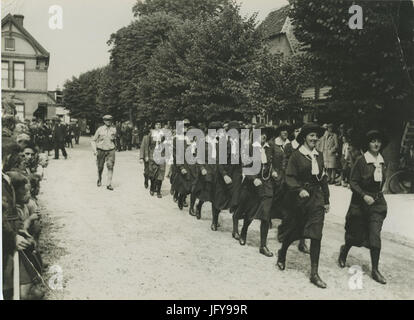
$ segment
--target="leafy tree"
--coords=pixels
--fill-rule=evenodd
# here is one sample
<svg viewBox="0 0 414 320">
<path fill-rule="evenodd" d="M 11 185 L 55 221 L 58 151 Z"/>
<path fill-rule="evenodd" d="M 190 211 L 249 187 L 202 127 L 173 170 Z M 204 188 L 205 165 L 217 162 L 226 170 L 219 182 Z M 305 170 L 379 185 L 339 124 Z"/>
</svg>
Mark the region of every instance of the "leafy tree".
<svg viewBox="0 0 414 320">
<path fill-rule="evenodd" d="M 102 73 L 102 69 L 95 69 L 81 74 L 78 78 L 74 77 L 70 80 L 66 81 L 63 88 L 63 101 L 65 108 L 70 111 L 70 115 L 76 118 L 82 118 L 86 120 L 92 131 L 95 129 L 97 123 L 105 111 L 100 109 L 97 103 L 98 85 Z"/>
<path fill-rule="evenodd" d="M 303 113 L 304 108 L 308 107 L 302 98 L 302 92 L 307 88 L 314 84 L 314 79 L 310 71 L 307 55 L 297 55 L 284 59 L 282 55 L 269 53 L 267 50 L 263 50 L 262 54 L 259 55 L 257 62 L 252 70 L 252 78 L 250 91 L 252 95 L 252 103 L 255 110 L 259 110 L 266 114 L 272 119 L 279 119 L 292 120 L 292 118 L 300 118 Z"/>
<path fill-rule="evenodd" d="M 158 12 L 162 12 L 176 16 L 182 19 L 194 19 L 200 16 L 208 16 L 217 15 L 225 5 L 227 5 L 232 2 L 228 0 L 153 0 L 145 0 L 147 1 L 138 0 L 132 10 L 135 17 L 139 16 L 140 17 L 147 15 L 153 14 Z"/>
<path fill-rule="evenodd" d="M 413 115 L 410 111 L 414 102 L 414 87 L 413 83 L 414 67 L 414 10 L 412 1 L 359 1 L 358 3 L 363 9 L 363 29 L 350 30 L 347 22 L 351 16 L 348 11 L 352 3 L 346 0 L 329 1 L 323 0 L 292 0 L 291 14 L 295 28 L 295 35 L 303 44 L 303 50 L 311 54 L 313 67 L 324 83 L 332 86 L 330 103 L 326 108 L 344 110 L 354 115 L 353 124 L 364 130 L 374 126 L 386 128 L 393 141 L 388 149 L 392 151 L 389 157 L 395 167 L 404 120 Z"/>
<path fill-rule="evenodd" d="M 143 89 L 142 93 L 148 97 L 148 101 L 154 101 L 158 112 L 163 112 L 176 119 L 184 116 L 199 121 L 230 117 L 234 118 L 249 117 L 257 111 L 253 109 L 250 99 L 250 69 L 257 59 L 257 55 L 262 49 L 261 37 L 255 28 L 255 16 L 245 19 L 240 16 L 238 6 L 229 5 L 216 17 L 212 17 L 206 20 L 200 20 L 188 21 L 174 29 L 169 36 L 169 40 L 158 48 L 149 63 L 147 80 Z"/>
<path fill-rule="evenodd" d="M 383 118 L 374 120 L 385 120 L 389 124 L 389 116 L 393 117 L 406 115 L 407 110 L 403 108 L 404 102 L 412 98 L 413 84 L 407 75 L 414 72 L 414 55 L 409 56 L 405 54 L 413 51 L 413 37 L 414 15 L 412 1 L 362 1 L 360 5 L 363 9 L 364 19 L 363 30 L 351 30 L 348 25 L 350 2 L 343 0 L 333 1 L 313 0 L 309 1 L 301 0 L 293 0 L 291 13 L 295 27 L 295 35 L 304 45 L 303 49 L 311 54 L 312 64 L 325 83 L 329 83 L 332 87 L 330 94 L 333 100 L 352 108 L 356 111 L 360 109 L 371 116 L 381 110 Z M 402 38 L 401 45 L 398 38 L 399 34 Z M 405 10 L 403 19 L 400 13 Z"/>
<path fill-rule="evenodd" d="M 119 79 L 118 106 L 127 110 L 131 121 L 136 119 L 138 114 L 139 115 L 146 111 L 142 109 L 144 106 L 141 101 L 141 97 L 137 93 L 138 89 L 141 84 L 141 80 L 146 76 L 148 62 L 157 47 L 168 39 L 168 34 L 174 26 L 181 22 L 178 19 L 170 15 L 163 13 L 155 13 L 152 15 L 143 17 L 136 21 L 112 34 L 108 44 L 112 46 L 110 60 L 110 67 L 115 78 Z"/>
</svg>

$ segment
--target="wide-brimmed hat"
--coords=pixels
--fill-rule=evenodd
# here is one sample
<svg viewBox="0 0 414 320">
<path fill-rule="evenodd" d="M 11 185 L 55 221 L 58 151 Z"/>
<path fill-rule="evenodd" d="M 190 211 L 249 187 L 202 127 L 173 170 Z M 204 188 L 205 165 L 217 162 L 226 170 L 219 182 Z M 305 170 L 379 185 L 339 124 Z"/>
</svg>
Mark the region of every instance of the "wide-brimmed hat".
<svg viewBox="0 0 414 320">
<path fill-rule="evenodd" d="M 219 129 L 223 128 L 223 124 L 219 121 L 213 121 L 212 123 L 211 121 L 208 127 L 208 129 Z"/>
<path fill-rule="evenodd" d="M 104 120 L 108 120 L 112 121 L 113 117 L 110 115 L 104 115 L 102 119 Z"/>
<path fill-rule="evenodd" d="M 291 126 L 286 124 L 283 124 L 281 125 L 276 128 L 275 129 L 275 135 L 278 136 L 279 136 L 282 131 L 287 131 L 289 135 L 290 134 L 291 128 Z"/>
<path fill-rule="evenodd" d="M 368 146 L 369 144 L 372 140 L 377 139 L 381 141 L 381 150 L 382 150 L 387 146 L 389 141 L 387 137 L 382 131 L 378 130 L 371 130 L 367 132 L 363 140 L 363 144 L 362 148 L 365 152 L 366 151 L 368 150 Z"/>
<path fill-rule="evenodd" d="M 264 135 L 262 134 L 266 135 L 266 139 L 267 141 L 275 137 L 275 128 L 271 126 L 261 126 L 255 129 L 261 129 L 261 134 Z"/>
<path fill-rule="evenodd" d="M 315 123 L 308 123 L 304 125 L 303 125 L 301 130 L 296 139 L 299 144 L 303 144 L 305 139 L 308 134 L 312 133 L 316 133 L 319 137 L 320 138 L 322 137 L 325 131 L 325 129 L 317 124 Z"/>
<path fill-rule="evenodd" d="M 227 130 L 236 129 L 240 129 L 241 127 L 238 121 L 230 121 L 228 124 Z"/>
</svg>

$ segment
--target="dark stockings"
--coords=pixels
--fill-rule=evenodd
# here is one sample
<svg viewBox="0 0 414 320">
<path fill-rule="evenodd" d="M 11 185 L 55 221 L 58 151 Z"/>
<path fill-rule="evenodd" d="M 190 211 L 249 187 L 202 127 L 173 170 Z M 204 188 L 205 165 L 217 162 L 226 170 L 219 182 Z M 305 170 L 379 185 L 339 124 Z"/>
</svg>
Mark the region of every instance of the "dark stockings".
<svg viewBox="0 0 414 320">
<path fill-rule="evenodd" d="M 269 221 L 263 220 L 261 220 L 260 231 L 260 247 L 266 247 L 267 243 L 267 238 L 270 224 Z"/>
<path fill-rule="evenodd" d="M 378 271 L 378 268 L 380 256 L 380 249 L 378 248 L 372 248 L 370 249 L 371 261 L 372 267 L 372 271 Z"/>
</svg>

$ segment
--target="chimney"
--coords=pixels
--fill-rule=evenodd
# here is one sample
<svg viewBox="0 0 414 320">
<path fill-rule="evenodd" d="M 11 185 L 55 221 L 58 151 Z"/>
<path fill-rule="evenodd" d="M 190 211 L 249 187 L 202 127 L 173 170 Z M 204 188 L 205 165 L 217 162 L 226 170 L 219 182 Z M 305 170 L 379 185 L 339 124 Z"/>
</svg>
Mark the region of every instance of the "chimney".
<svg viewBox="0 0 414 320">
<path fill-rule="evenodd" d="M 14 16 L 13 14 L 14 19 L 16 20 L 19 25 L 23 27 L 23 24 L 24 16 L 19 14 L 15 14 Z"/>
</svg>

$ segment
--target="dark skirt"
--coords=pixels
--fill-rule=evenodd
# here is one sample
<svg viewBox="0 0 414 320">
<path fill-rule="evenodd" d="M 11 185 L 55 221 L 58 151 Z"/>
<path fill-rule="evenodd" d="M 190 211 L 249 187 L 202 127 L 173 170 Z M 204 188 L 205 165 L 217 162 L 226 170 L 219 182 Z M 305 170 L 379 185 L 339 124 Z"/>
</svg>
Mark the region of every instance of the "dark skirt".
<svg viewBox="0 0 414 320">
<path fill-rule="evenodd" d="M 179 168 L 177 166 L 176 169 L 175 168 L 176 172 L 174 179 L 173 186 L 173 190 L 182 195 L 187 195 L 191 193 L 194 188 L 197 177 L 197 172 L 196 174 L 197 169 L 196 165 L 186 165 L 185 168 L 187 172 L 186 174 L 182 174 Z"/>
<path fill-rule="evenodd" d="M 271 211 L 271 219 L 283 219 L 284 216 L 286 211 L 285 208 L 285 204 L 286 206 L 285 200 L 287 193 L 287 189 L 286 185 L 282 182 L 278 181 L 280 182 L 275 183 L 274 188 Z"/>
<path fill-rule="evenodd" d="M 273 209 L 273 200 L 275 185 L 274 179 L 265 180 L 267 181 L 262 180 L 262 185 L 256 187 L 252 184 L 252 180 L 244 184 L 241 192 L 239 204 L 235 213 L 236 219 L 240 219 L 245 218 L 250 220 L 255 219 L 269 221 L 274 218 L 276 218 L 275 213 L 272 209 Z"/>
<path fill-rule="evenodd" d="M 232 182 L 228 186 L 224 181 L 222 177 L 217 174 L 214 193 L 214 197 L 213 204 L 216 209 L 220 210 L 233 209 L 238 206 L 242 187 L 242 177 L 241 172 L 235 170 L 231 176 Z"/>
<path fill-rule="evenodd" d="M 383 195 L 381 194 L 372 206 L 368 206 L 364 200 L 354 195 L 351 201 L 351 203 L 346 216 L 345 231 L 345 240 L 347 244 L 359 247 L 363 246 L 369 248 L 381 248 L 381 233 L 383 222 L 387 214 L 387 204 Z"/>
<path fill-rule="evenodd" d="M 281 223 L 278 228 L 278 238 L 279 242 L 290 241 L 292 242 L 304 238 L 319 240 L 322 240 L 322 233 L 325 215 L 324 200 L 324 195 L 320 186 L 316 186 L 308 190 L 310 197 L 303 199 L 300 198 L 297 192 L 288 191 L 285 198 L 283 218 Z"/>
</svg>

